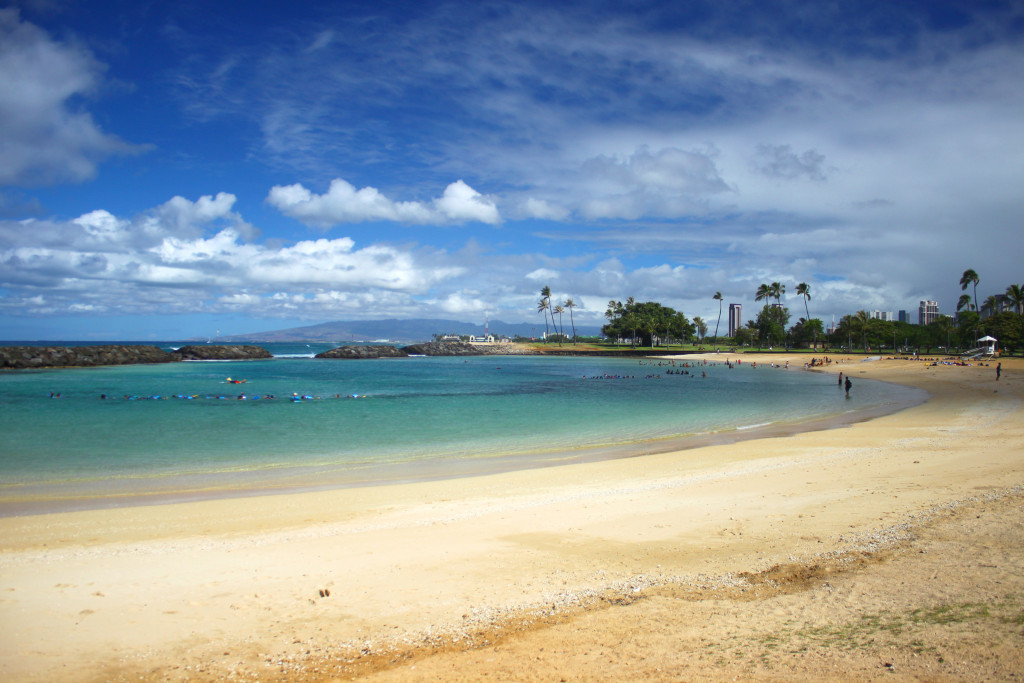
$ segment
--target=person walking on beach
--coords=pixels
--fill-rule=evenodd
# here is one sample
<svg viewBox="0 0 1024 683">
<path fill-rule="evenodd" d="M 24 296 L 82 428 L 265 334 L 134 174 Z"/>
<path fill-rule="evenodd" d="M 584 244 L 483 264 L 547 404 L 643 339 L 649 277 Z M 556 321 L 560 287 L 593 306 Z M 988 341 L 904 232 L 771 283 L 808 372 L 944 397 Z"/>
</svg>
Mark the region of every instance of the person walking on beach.
<svg viewBox="0 0 1024 683">
<path fill-rule="evenodd" d="M 845 382 L 845 389 L 846 397 L 849 398 L 849 393 L 852 386 L 852 383 L 849 377 L 847 375 Z"/>
<path fill-rule="evenodd" d="M 999 381 L 1001 374 L 1001 363 L 997 363 L 996 378 L 997 381 Z"/>
</svg>

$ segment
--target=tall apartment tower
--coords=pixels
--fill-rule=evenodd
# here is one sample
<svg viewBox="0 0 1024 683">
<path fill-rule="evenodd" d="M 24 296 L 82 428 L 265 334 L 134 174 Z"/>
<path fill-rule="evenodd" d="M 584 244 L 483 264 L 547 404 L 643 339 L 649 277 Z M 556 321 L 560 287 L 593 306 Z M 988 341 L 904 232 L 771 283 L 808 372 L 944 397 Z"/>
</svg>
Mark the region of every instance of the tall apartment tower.
<svg viewBox="0 0 1024 683">
<path fill-rule="evenodd" d="M 927 325 L 940 316 L 938 305 L 936 301 L 928 301 L 922 300 L 919 304 L 919 325 Z"/>
<path fill-rule="evenodd" d="M 728 323 L 728 336 L 734 337 L 736 333 L 742 326 L 742 304 L 729 304 Z"/>
</svg>

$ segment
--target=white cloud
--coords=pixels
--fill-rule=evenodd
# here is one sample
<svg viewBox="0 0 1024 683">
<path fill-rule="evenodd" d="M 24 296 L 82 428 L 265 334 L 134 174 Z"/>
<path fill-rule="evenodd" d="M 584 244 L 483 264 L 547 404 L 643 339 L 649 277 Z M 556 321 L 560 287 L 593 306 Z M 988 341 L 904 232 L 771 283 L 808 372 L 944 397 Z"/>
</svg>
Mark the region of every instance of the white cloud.
<svg viewBox="0 0 1024 683">
<path fill-rule="evenodd" d="M 449 315 L 463 316 L 467 314 L 478 314 L 487 310 L 487 303 L 474 295 L 475 293 L 459 291 L 451 293 L 448 296 L 437 302 L 438 309 Z"/>
<path fill-rule="evenodd" d="M 315 194 L 300 184 L 272 187 L 266 201 L 284 213 L 309 225 L 326 228 L 342 223 L 356 223 L 370 221 L 390 221 L 415 224 L 439 224 L 477 222 L 497 224 L 502 220 L 494 203 L 460 180 L 448 185 L 441 198 L 436 198 L 429 204 L 414 201 L 398 202 L 389 199 L 373 187 L 356 188 L 341 178 L 332 181 L 327 192 L 321 195 Z"/>
<path fill-rule="evenodd" d="M 349 237 L 300 241 L 279 246 L 246 241 L 249 226 L 232 209 L 235 197 L 222 193 L 192 201 L 179 196 L 132 219 L 120 218 L 105 210 L 93 211 L 65 222 L 31 221 L 32 230 L 11 222 L 0 222 L 0 288 L 8 292 L 0 302 L 0 310 L 19 306 L 36 313 L 77 313 L 100 310 L 115 313 L 169 312 L 224 307 L 259 315 L 271 310 L 300 309 L 305 313 L 385 300 L 408 305 L 410 296 L 427 294 L 436 286 L 464 274 L 466 270 L 441 253 L 375 244 L 360 247 Z"/>
<path fill-rule="evenodd" d="M 479 222 L 491 224 L 497 224 L 501 222 L 501 218 L 494 203 L 466 184 L 461 179 L 447 186 L 442 197 L 434 200 L 434 205 L 437 211 L 449 221 L 458 223 L 467 222 Z"/>
<path fill-rule="evenodd" d="M 571 213 L 565 208 L 539 198 L 529 197 L 523 204 L 521 208 L 521 213 L 527 218 L 533 218 L 558 221 L 568 219 Z"/>
<path fill-rule="evenodd" d="M 0 150 L 0 184 L 29 186 L 82 181 L 94 177 L 97 163 L 110 155 L 133 153 L 143 150 L 102 131 L 88 113 L 70 105 L 69 100 L 92 94 L 98 84 L 103 69 L 86 50 L 56 41 L 35 25 L 21 20 L 17 9 L 0 9 Z"/>
<path fill-rule="evenodd" d="M 545 268 L 539 268 L 526 274 L 526 279 L 536 282 L 547 282 L 558 278 L 558 273 L 553 270 Z"/>
</svg>

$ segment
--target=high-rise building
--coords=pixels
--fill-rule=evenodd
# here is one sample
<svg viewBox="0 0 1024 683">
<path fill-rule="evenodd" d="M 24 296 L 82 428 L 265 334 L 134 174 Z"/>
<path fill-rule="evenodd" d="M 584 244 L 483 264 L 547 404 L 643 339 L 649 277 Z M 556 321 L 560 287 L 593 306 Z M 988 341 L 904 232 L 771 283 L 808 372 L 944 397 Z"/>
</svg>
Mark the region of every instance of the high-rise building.
<svg viewBox="0 0 1024 683">
<path fill-rule="evenodd" d="M 919 325 L 927 325 L 938 318 L 940 314 L 938 305 L 936 301 L 929 301 L 923 300 L 919 302 Z"/>
<path fill-rule="evenodd" d="M 893 313 L 890 311 L 884 311 L 874 310 L 870 318 L 883 321 L 893 321 L 894 319 Z"/>
<path fill-rule="evenodd" d="M 729 304 L 728 331 L 728 336 L 734 337 L 736 333 L 742 326 L 742 304 Z"/>
<path fill-rule="evenodd" d="M 899 322 L 905 323 L 909 323 L 910 321 L 909 315 L 908 311 L 902 309 L 898 311 L 898 318 Z"/>
</svg>

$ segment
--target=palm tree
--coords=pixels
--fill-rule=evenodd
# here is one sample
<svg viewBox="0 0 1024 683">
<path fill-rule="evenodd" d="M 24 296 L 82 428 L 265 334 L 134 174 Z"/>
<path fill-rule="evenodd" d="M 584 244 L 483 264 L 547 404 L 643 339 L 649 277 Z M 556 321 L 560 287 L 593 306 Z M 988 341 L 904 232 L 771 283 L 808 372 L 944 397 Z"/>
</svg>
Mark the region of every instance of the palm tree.
<svg viewBox="0 0 1024 683">
<path fill-rule="evenodd" d="M 562 313 L 564 312 L 564 308 L 560 305 L 556 305 L 553 310 L 552 315 L 552 321 L 554 314 L 558 314 L 559 320 L 558 327 L 556 327 L 556 332 L 559 336 L 559 344 L 560 346 L 564 337 L 564 327 L 562 324 Z M 562 328 L 560 332 L 558 328 Z"/>
<path fill-rule="evenodd" d="M 563 304 L 564 307 L 569 310 L 572 329 L 572 335 L 573 343 L 576 344 L 576 333 L 574 325 L 573 314 L 573 310 L 577 305 L 571 297 L 566 299 L 566 300 Z"/>
<path fill-rule="evenodd" d="M 798 284 L 796 290 L 797 294 L 803 297 L 805 301 L 805 312 L 807 315 L 806 319 L 809 321 L 810 319 L 808 305 L 809 300 L 811 299 L 810 290 L 810 285 L 802 282 Z"/>
<path fill-rule="evenodd" d="M 960 280 L 960 284 L 963 291 L 966 291 L 968 286 L 973 285 L 974 297 L 974 310 L 978 311 L 977 298 L 977 286 L 980 281 L 978 274 L 972 269 L 967 269 L 964 272 Z"/>
<path fill-rule="evenodd" d="M 550 304 L 551 296 L 551 290 L 549 286 L 544 286 L 540 291 L 542 297 L 538 306 L 538 311 L 545 313 L 545 324 L 546 328 L 545 337 L 546 339 L 548 332 L 548 328 L 547 315 L 550 314 L 551 308 Z M 552 325 L 553 323 L 553 316 L 552 318 Z"/>
<path fill-rule="evenodd" d="M 717 344 L 720 321 L 722 310 L 722 305 L 723 297 L 721 292 L 717 291 L 713 296 L 713 300 L 719 301 L 720 308 L 719 309 L 718 321 L 716 323 L 716 328 L 715 339 L 716 337 L 715 347 L 717 350 Z"/>
<path fill-rule="evenodd" d="M 1012 284 L 1007 289 L 1005 295 L 1010 302 L 1015 308 L 1018 315 L 1024 314 L 1024 285 Z"/>
<path fill-rule="evenodd" d="M 971 307 L 971 297 L 967 294 L 962 294 L 959 298 L 956 308 L 957 312 L 959 312 L 966 307 L 969 311 Z"/>
<path fill-rule="evenodd" d="M 810 291 L 811 289 L 810 285 L 804 282 L 800 282 L 797 286 L 796 290 L 797 294 L 803 297 L 805 302 L 806 321 L 810 322 L 808 303 L 811 297 Z M 816 349 L 816 332 L 812 338 L 813 345 Z"/>
<path fill-rule="evenodd" d="M 697 331 L 699 344 L 702 345 L 704 336 L 707 330 L 707 326 L 704 320 L 698 316 L 693 317 L 693 323 L 695 326 Z"/>
<path fill-rule="evenodd" d="M 773 282 L 769 287 L 771 296 L 776 299 L 777 304 L 781 307 L 781 297 L 785 292 L 785 285 L 779 282 Z"/>
<path fill-rule="evenodd" d="M 1022 334 L 1021 338 L 1024 342 L 1024 313 L 1021 312 L 1024 311 L 1024 285 L 1012 284 L 1006 289 L 1006 297 L 1014 306 L 1018 315 L 1021 317 Z"/>
<path fill-rule="evenodd" d="M 871 319 L 870 315 L 866 310 L 861 310 L 849 318 L 852 328 L 860 333 L 862 340 L 862 349 L 867 350 L 866 335 Z"/>
<path fill-rule="evenodd" d="M 989 295 L 982 306 L 982 311 L 987 309 L 991 312 L 990 315 L 995 315 L 997 312 L 999 301 L 995 295 Z"/>
<path fill-rule="evenodd" d="M 755 295 L 755 302 L 758 301 L 769 299 L 772 295 L 769 285 L 763 283 L 759 285 L 759 286 Z"/>
<path fill-rule="evenodd" d="M 547 337 L 549 332 L 549 328 L 547 316 L 547 313 L 549 309 L 549 305 L 548 300 L 542 297 L 539 301 L 537 308 L 538 312 L 542 312 L 544 314 L 545 330 L 545 340 Z"/>
</svg>

